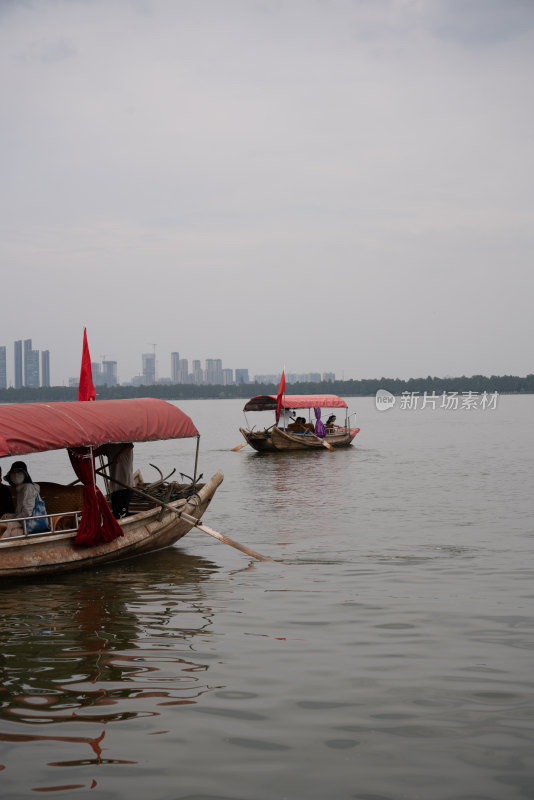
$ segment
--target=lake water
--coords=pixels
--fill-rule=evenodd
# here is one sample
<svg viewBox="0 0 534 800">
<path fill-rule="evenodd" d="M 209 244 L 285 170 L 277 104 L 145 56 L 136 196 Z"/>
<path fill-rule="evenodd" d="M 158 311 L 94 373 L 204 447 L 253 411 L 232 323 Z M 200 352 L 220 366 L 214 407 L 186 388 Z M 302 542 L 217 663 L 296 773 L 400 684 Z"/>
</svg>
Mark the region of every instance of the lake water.
<svg viewBox="0 0 534 800">
<path fill-rule="evenodd" d="M 371 397 L 348 401 L 361 429 L 353 447 L 335 452 L 269 455 L 230 451 L 239 443 L 243 401 L 192 401 L 181 404 L 202 432 L 200 470 L 207 476 L 222 468 L 226 477 L 205 517 L 206 524 L 279 561 L 261 564 L 195 531 L 173 549 L 122 564 L 45 581 L 3 587 L 0 597 L 0 791 L 8 800 L 38 796 L 141 800 L 334 800 L 354 797 L 360 800 L 493 800 L 534 798 L 534 510 L 533 493 L 534 397 L 500 397 L 496 410 L 377 410 Z M 136 462 L 147 480 L 158 478 L 148 462 L 192 474 L 194 442 L 161 442 L 136 446 Z M 27 457 L 33 479 L 73 479 L 64 452 Z"/>
</svg>

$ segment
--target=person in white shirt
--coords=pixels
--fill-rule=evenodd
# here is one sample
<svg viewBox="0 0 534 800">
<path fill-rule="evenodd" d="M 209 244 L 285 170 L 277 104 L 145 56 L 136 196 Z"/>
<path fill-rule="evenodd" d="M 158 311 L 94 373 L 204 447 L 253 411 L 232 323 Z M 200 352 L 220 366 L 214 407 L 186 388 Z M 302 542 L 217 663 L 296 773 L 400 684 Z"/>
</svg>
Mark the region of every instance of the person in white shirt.
<svg viewBox="0 0 534 800">
<path fill-rule="evenodd" d="M 288 427 L 288 425 L 295 421 L 296 416 L 294 411 L 287 409 L 282 408 L 280 412 L 280 416 L 277 425 L 277 427 L 284 429 Z"/>
</svg>

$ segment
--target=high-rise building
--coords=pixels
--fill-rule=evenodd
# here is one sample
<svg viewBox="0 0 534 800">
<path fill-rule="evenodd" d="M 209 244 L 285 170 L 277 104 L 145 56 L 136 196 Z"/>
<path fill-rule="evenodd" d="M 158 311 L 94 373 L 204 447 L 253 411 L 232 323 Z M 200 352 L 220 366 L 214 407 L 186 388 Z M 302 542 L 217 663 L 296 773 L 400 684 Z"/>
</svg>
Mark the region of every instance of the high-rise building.
<svg viewBox="0 0 534 800">
<path fill-rule="evenodd" d="M 335 373 L 331 372 L 327 372 L 322 374 L 322 380 L 325 382 L 334 382 L 335 380 Z"/>
<path fill-rule="evenodd" d="M 41 352 L 41 385 L 44 387 L 50 387 L 50 354 L 49 350 L 45 350 Z"/>
<path fill-rule="evenodd" d="M 233 370 L 231 369 L 222 369 L 222 384 L 226 386 L 235 384 L 234 383 L 233 376 Z"/>
<path fill-rule="evenodd" d="M 117 377 L 117 361 L 102 361 L 102 378 L 103 384 L 109 387 L 116 386 L 118 382 Z"/>
<path fill-rule="evenodd" d="M 188 383 L 188 377 L 189 373 L 188 368 L 188 359 L 180 359 L 179 364 L 178 381 L 176 382 L 183 384 Z"/>
<path fill-rule="evenodd" d="M 200 386 L 203 382 L 203 373 L 200 360 L 192 360 L 192 375 L 193 383 Z"/>
<path fill-rule="evenodd" d="M 16 389 L 22 388 L 23 384 L 23 359 L 22 340 L 18 340 L 14 342 L 14 385 Z"/>
<path fill-rule="evenodd" d="M 0 346 L 0 389 L 7 389 L 7 370 L 6 347 L 4 346 Z"/>
<path fill-rule="evenodd" d="M 95 387 L 104 385 L 104 382 L 102 372 L 101 364 L 97 362 L 91 362 L 91 369 L 93 384 Z"/>
<path fill-rule="evenodd" d="M 39 350 L 32 350 L 32 339 L 24 340 L 24 386 L 38 388 L 40 384 L 39 357 Z"/>
<path fill-rule="evenodd" d="M 237 385 L 242 384 L 249 384 L 249 378 L 248 369 L 235 369 L 235 382 Z"/>
<path fill-rule="evenodd" d="M 213 385 L 222 385 L 223 381 L 222 370 L 222 359 L 206 359 L 205 380 L 206 384 Z"/>
<path fill-rule="evenodd" d="M 31 355 L 32 349 L 32 340 L 28 339 L 23 341 L 23 367 L 24 379 L 23 377 L 24 386 L 28 386 L 28 373 L 30 365 L 32 361 Z"/>
<path fill-rule="evenodd" d="M 215 384 L 215 359 L 206 359 L 205 364 L 205 371 L 204 378 L 206 384 L 211 385 Z"/>
<path fill-rule="evenodd" d="M 176 384 L 180 382 L 179 379 L 179 360 L 180 362 L 179 352 L 171 352 L 171 380 L 172 384 Z"/>
<path fill-rule="evenodd" d="M 156 382 L 156 357 L 155 353 L 142 354 L 142 365 L 143 385 L 154 385 Z"/>
</svg>

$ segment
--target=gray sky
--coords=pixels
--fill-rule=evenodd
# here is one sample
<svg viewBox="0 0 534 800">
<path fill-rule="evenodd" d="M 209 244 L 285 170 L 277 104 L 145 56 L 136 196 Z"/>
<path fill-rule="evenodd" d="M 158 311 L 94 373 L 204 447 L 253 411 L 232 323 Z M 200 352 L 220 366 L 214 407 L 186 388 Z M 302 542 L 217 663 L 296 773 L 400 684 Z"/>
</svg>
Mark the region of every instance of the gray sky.
<svg viewBox="0 0 534 800">
<path fill-rule="evenodd" d="M 176 350 L 189 359 L 222 358 L 224 367 L 248 367 L 251 373 L 327 371 L 350 377 L 525 373 L 533 372 L 534 114 L 534 2 L 530 0 L 0 0 L 0 260 L 3 282 L 0 343 L 8 346 L 8 371 L 12 379 L 12 340 L 32 337 L 35 348 L 50 349 L 53 384 L 79 372 L 83 326 L 87 326 L 92 357 L 117 359 L 121 381 L 141 371 L 141 354 L 157 343 L 159 376 L 170 375 L 169 353 Z"/>
</svg>

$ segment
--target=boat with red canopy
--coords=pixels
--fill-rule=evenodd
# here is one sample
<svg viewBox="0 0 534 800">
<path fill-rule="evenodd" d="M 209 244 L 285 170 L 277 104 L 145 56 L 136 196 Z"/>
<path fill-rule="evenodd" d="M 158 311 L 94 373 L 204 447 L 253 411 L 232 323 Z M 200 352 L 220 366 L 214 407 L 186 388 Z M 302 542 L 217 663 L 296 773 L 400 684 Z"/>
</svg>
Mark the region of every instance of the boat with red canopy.
<svg viewBox="0 0 534 800">
<path fill-rule="evenodd" d="M 282 396 L 272 395 L 259 395 L 252 398 L 245 404 L 244 409 L 247 427 L 239 429 L 247 443 L 259 452 L 278 452 L 282 451 L 330 449 L 349 446 L 360 429 L 350 426 L 350 416 L 346 402 L 338 396 L 329 394 L 317 395 L 295 395 L 283 394 Z M 249 425 L 246 415 L 248 411 L 261 412 L 275 412 L 275 422 L 262 430 Z M 324 409 L 336 411 L 344 409 L 344 425 L 339 425 L 336 414 L 325 415 L 322 419 Z M 296 411 L 308 410 L 308 418 L 296 415 Z M 312 421 L 312 409 L 315 415 Z"/>
<path fill-rule="evenodd" d="M 66 449 L 74 472 L 74 481 L 69 485 L 36 480 L 47 513 L 39 516 L 48 529 L 41 533 L 29 533 L 28 521 L 36 516 L 0 521 L 0 576 L 4 578 L 50 574 L 103 564 L 170 546 L 185 535 L 202 516 L 223 479 L 220 471 L 203 484 L 197 479 L 199 433 L 191 419 L 177 407 L 165 401 L 151 398 L 140 399 L 21 404 L 0 406 L 0 459 L 34 453 Z M 116 520 L 104 495 L 97 484 L 97 474 L 109 476 L 96 466 L 94 448 L 98 446 L 196 437 L 197 443 L 193 478 L 181 483 L 168 480 L 176 470 L 165 478 L 161 472 L 159 481 L 145 484 L 139 471 L 135 475 L 133 496 L 129 515 Z M 106 479 L 107 494 L 109 500 L 109 484 Z M 9 533 L 11 527 L 21 533 Z"/>
</svg>

